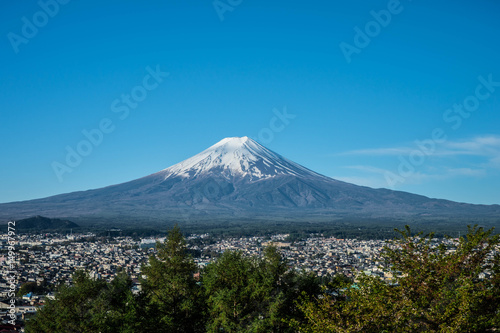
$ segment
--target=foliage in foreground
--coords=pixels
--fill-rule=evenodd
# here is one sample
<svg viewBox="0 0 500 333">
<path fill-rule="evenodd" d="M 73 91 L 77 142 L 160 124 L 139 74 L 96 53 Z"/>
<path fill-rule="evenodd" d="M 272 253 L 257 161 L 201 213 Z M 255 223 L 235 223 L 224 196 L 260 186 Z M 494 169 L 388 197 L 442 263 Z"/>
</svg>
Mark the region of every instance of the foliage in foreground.
<svg viewBox="0 0 500 333">
<path fill-rule="evenodd" d="M 383 270 L 394 277 L 390 284 L 377 277 L 360 275 L 355 283 L 338 275 L 321 288 L 319 281 L 312 275 L 291 270 L 276 248 L 267 247 L 262 257 L 248 257 L 237 251 L 227 251 L 203 271 L 199 281 L 194 278 L 196 267 L 186 248 L 185 239 L 176 226 L 169 234 L 164 244 L 158 244 L 158 255 L 150 258 L 148 266 L 144 268 L 143 291 L 136 296 L 130 291 L 131 279 L 121 272 L 111 283 L 90 279 L 84 272 L 75 273 L 73 287 L 62 286 L 55 301 L 49 301 L 27 325 L 27 332 L 300 332 L 307 333 L 330 332 L 487 332 L 500 326 L 500 271 L 499 236 L 474 226 L 455 246 L 436 245 L 432 236 L 412 235 L 409 228 L 400 232 L 401 237 L 384 249 L 383 256 Z"/>
<path fill-rule="evenodd" d="M 208 266 L 203 277 L 203 282 L 207 306 L 207 332 L 294 332 L 285 321 L 293 319 L 300 320 L 305 319 L 294 302 L 303 293 L 309 295 L 318 295 L 320 291 L 319 283 L 313 274 L 291 272 L 275 247 L 269 247 L 265 249 L 263 258 L 247 258 L 240 252 L 225 252 L 215 263 Z"/>
<path fill-rule="evenodd" d="M 79 271 L 74 274 L 73 278 L 74 286 L 65 286 L 60 287 L 56 300 L 49 300 L 45 306 L 39 310 L 35 318 L 28 321 L 26 328 L 28 332 L 42 332 L 46 333 L 57 332 L 136 332 L 140 325 L 140 311 L 139 300 L 132 293 L 130 289 L 132 285 L 129 277 L 121 272 L 111 283 L 107 283 L 103 280 L 92 280 L 83 272 Z"/>
<path fill-rule="evenodd" d="M 142 281 L 142 292 L 135 296 L 130 290 L 132 280 L 122 273 L 110 283 L 100 280 L 92 280 L 83 272 L 75 273 L 73 287 L 64 286 L 58 291 L 56 300 L 48 302 L 27 325 L 27 332 L 35 333 L 76 332 L 294 332 L 285 320 L 294 320 L 301 323 L 305 318 L 294 301 L 302 294 L 313 296 L 321 293 L 320 285 L 315 275 L 290 271 L 286 262 L 274 246 L 265 248 L 263 258 L 244 256 L 242 252 L 228 251 L 203 271 L 199 281 L 193 276 L 197 269 L 187 250 L 185 240 L 179 228 L 175 227 L 170 232 L 164 244 L 157 244 L 158 254 L 149 258 L 149 266 L 143 267 L 143 274 L 147 277 Z"/>
<path fill-rule="evenodd" d="M 413 236 L 409 228 L 401 232 L 401 238 L 393 242 L 394 246 L 386 247 L 384 254 L 385 261 L 388 265 L 386 271 L 396 274 L 393 283 L 386 283 L 377 278 L 369 276 L 361 276 L 356 284 L 346 284 L 342 297 L 336 297 L 326 294 L 319 298 L 304 296 L 298 304 L 308 319 L 307 323 L 297 323 L 292 321 L 292 325 L 302 332 L 314 333 L 321 332 L 484 332 L 500 327 L 500 272 L 499 235 L 492 236 L 491 230 L 485 231 L 481 228 L 474 227 L 469 229 L 467 236 L 461 238 L 454 249 L 442 244 L 438 246 L 433 243 L 431 234 L 427 237 Z M 489 277 L 483 276 L 484 271 L 492 275 Z"/>
</svg>

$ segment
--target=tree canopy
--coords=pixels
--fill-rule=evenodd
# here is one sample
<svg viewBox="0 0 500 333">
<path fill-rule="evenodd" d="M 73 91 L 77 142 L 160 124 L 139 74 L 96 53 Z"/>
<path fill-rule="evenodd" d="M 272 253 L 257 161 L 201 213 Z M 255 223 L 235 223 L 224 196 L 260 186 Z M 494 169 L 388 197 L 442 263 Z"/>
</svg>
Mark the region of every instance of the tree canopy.
<svg viewBox="0 0 500 333">
<path fill-rule="evenodd" d="M 146 277 L 142 282 L 144 296 L 146 300 L 147 311 L 151 326 L 155 327 L 155 332 L 203 332 L 204 302 L 201 287 L 197 285 L 194 274 L 197 270 L 195 263 L 188 253 L 185 239 L 177 225 L 169 233 L 164 243 L 157 243 L 157 255 L 149 257 L 149 265 L 143 267 L 143 273 Z"/>
<path fill-rule="evenodd" d="M 401 237 L 385 248 L 383 254 L 386 272 L 394 275 L 393 282 L 385 282 L 377 277 L 361 275 L 356 283 L 346 283 L 341 295 L 333 296 L 326 292 L 319 298 L 303 297 L 299 305 L 308 319 L 307 324 L 291 323 L 302 332 L 483 332 L 500 327 L 500 267 L 499 236 L 477 227 L 470 227 L 467 235 L 456 242 L 435 244 L 432 233 L 424 238 L 421 234 L 413 235 L 409 227 L 400 232 Z"/>
<path fill-rule="evenodd" d="M 133 294 L 131 290 L 132 280 L 122 272 L 111 283 L 92 279 L 84 272 L 75 272 L 72 286 L 63 285 L 56 294 L 56 299 L 48 301 L 27 324 L 26 332 L 289 332 L 315 333 L 322 332 L 488 332 L 500 328 L 500 237 L 478 227 L 470 227 L 467 235 L 457 240 L 436 243 L 433 235 L 412 234 L 409 227 L 399 232 L 400 236 L 384 248 L 380 268 L 390 280 L 362 274 L 352 280 L 342 276 L 335 276 L 321 283 L 314 274 L 298 271 L 290 267 L 277 248 L 272 246 L 266 247 L 261 256 L 249 256 L 240 251 L 227 251 L 200 271 L 189 254 L 184 237 L 178 227 L 173 227 L 164 243 L 157 243 L 157 252 L 143 269 L 142 292 Z"/>
<path fill-rule="evenodd" d="M 77 271 L 73 276 L 73 286 L 64 285 L 59 288 L 56 300 L 48 300 L 45 306 L 38 310 L 35 318 L 28 321 L 26 327 L 26 332 L 40 333 L 73 332 L 77 333 L 90 332 L 114 333 L 123 332 L 137 332 L 140 327 L 142 318 L 138 301 L 131 291 L 131 279 L 124 273 L 119 273 L 111 283 L 107 283 L 103 280 L 92 280 L 84 271 Z"/>
</svg>

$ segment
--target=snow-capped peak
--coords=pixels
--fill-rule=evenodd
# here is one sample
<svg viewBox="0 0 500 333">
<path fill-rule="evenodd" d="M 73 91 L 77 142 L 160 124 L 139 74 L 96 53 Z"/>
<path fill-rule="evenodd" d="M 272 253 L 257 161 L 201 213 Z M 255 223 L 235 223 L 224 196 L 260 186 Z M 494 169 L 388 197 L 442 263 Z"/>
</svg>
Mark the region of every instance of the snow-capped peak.
<svg viewBox="0 0 500 333">
<path fill-rule="evenodd" d="M 250 181 L 272 177 L 279 175 L 290 175 L 306 177 L 315 176 L 319 176 L 324 177 L 271 151 L 247 136 L 243 137 L 229 137 L 222 140 L 200 153 L 182 162 L 172 166 L 162 171 L 165 175 L 165 179 L 174 176 L 193 177 L 212 172 L 222 173 L 224 176 L 241 177 L 248 177 Z"/>
</svg>

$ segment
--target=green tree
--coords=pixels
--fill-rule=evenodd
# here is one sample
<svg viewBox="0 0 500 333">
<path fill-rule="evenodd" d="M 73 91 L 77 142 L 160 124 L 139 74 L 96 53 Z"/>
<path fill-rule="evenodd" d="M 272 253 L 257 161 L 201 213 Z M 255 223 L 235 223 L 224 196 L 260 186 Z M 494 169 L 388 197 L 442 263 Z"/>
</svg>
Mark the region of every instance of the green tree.
<svg viewBox="0 0 500 333">
<path fill-rule="evenodd" d="M 262 258 L 259 262 L 258 272 L 263 276 L 264 285 L 261 302 L 262 313 L 264 318 L 260 322 L 261 332 L 292 332 L 288 324 L 291 319 L 299 321 L 304 319 L 303 315 L 299 310 L 295 301 L 303 294 L 310 296 L 317 295 L 321 292 L 320 281 L 314 272 L 307 273 L 303 271 L 297 271 L 289 268 L 287 261 L 275 246 L 269 246 L 263 249 L 264 254 Z"/>
<path fill-rule="evenodd" d="M 55 300 L 48 300 L 45 306 L 38 310 L 36 316 L 27 322 L 26 331 L 33 333 L 94 332 L 140 332 L 140 324 L 135 318 L 139 317 L 134 296 L 130 290 L 131 280 L 123 273 L 119 274 L 111 283 L 107 283 L 103 280 L 91 280 L 85 272 L 77 271 L 73 276 L 73 285 L 69 286 L 65 285 L 61 286 L 57 292 Z"/>
<path fill-rule="evenodd" d="M 346 285 L 341 296 L 333 296 L 327 293 L 317 299 L 304 297 L 299 306 L 309 321 L 305 324 L 295 322 L 291 324 L 302 332 L 433 332 L 483 332 L 500 327 L 500 269 L 499 236 L 477 227 L 469 227 L 468 235 L 459 239 L 457 244 L 435 244 L 432 233 L 424 238 L 421 234 L 413 235 L 408 227 L 403 231 L 399 231 L 402 236 L 384 251 L 387 272 L 395 274 L 394 283 L 387 283 L 376 277 L 361 276 L 356 284 Z"/>
<path fill-rule="evenodd" d="M 456 247 L 451 248 L 442 244 L 437 246 L 432 242 L 433 234 L 427 237 L 413 236 L 409 227 L 400 232 L 402 238 L 395 242 L 395 247 L 387 248 L 385 254 L 393 270 L 403 272 L 402 276 L 397 280 L 401 290 L 401 299 L 405 301 L 402 310 L 408 313 L 410 325 L 432 332 L 483 331 L 498 325 L 500 300 L 500 270 L 499 235 L 492 235 L 493 229 L 486 231 L 476 226 L 469 228 L 466 237 L 460 238 Z M 482 276 L 486 272 L 490 277 Z"/>
<path fill-rule="evenodd" d="M 302 322 L 292 319 L 290 323 L 297 331 L 308 333 L 345 332 L 394 332 L 393 313 L 397 306 L 393 299 L 394 294 L 392 288 L 377 277 L 361 275 L 356 284 L 349 282 L 344 282 L 341 288 L 332 288 L 341 292 L 341 294 L 333 294 L 331 288 L 325 289 L 321 297 L 314 298 L 304 295 L 297 302 L 298 306 L 308 320 Z"/>
<path fill-rule="evenodd" d="M 318 280 L 311 274 L 298 273 L 289 269 L 287 263 L 275 247 L 266 247 L 262 258 L 246 256 L 240 251 L 226 251 L 214 262 L 208 265 L 203 275 L 203 285 L 205 290 L 208 307 L 208 315 L 207 332 L 293 332 L 286 321 L 295 318 L 298 322 L 304 317 L 293 300 L 303 293 L 307 295 L 317 294 L 320 290 Z"/>
<path fill-rule="evenodd" d="M 252 289 L 255 285 L 254 277 L 255 263 L 249 258 L 244 257 L 242 253 L 238 251 L 226 251 L 213 263 L 207 266 L 203 276 L 203 285 L 205 290 L 208 307 L 209 320 L 207 326 L 207 332 L 214 332 L 222 331 L 227 332 L 238 332 L 243 328 L 248 326 L 254 317 L 254 300 L 256 295 Z"/>
<path fill-rule="evenodd" d="M 31 292 L 35 294 L 37 294 L 42 293 L 46 291 L 46 288 L 44 287 L 45 283 L 45 281 L 40 285 L 38 285 L 37 282 L 27 282 L 23 284 L 17 292 L 16 295 L 17 297 L 21 297 Z"/>
<path fill-rule="evenodd" d="M 101 292 L 97 298 L 93 302 L 91 312 L 92 320 L 102 333 L 107 332 L 121 332 L 126 333 L 141 332 L 145 332 L 143 325 L 141 325 L 145 320 L 146 316 L 141 298 L 134 295 L 131 290 L 132 286 L 132 282 L 128 275 L 124 272 L 120 272 Z"/>
<path fill-rule="evenodd" d="M 203 332 L 203 320 L 204 310 L 201 290 L 193 276 L 197 269 L 193 259 L 187 254 L 186 241 L 177 225 L 169 233 L 164 243 L 157 243 L 157 256 L 150 257 L 148 266 L 143 267 L 143 273 L 147 277 L 142 283 L 144 293 L 147 303 L 148 318 L 155 332 Z"/>
</svg>

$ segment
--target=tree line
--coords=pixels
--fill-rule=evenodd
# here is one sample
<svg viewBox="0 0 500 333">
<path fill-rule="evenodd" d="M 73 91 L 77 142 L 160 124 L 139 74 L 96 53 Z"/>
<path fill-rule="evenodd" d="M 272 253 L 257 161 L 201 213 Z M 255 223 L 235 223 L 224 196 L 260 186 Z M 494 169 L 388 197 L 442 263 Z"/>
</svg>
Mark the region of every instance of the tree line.
<svg viewBox="0 0 500 333">
<path fill-rule="evenodd" d="M 468 233 L 452 246 L 433 242 L 434 235 L 413 234 L 409 228 L 399 232 L 401 236 L 383 250 L 381 264 L 384 271 L 394 276 L 390 283 L 373 276 L 359 275 L 354 281 L 341 275 L 320 281 L 314 274 L 296 270 L 290 267 L 277 248 L 271 246 L 264 249 L 262 256 L 246 256 L 240 251 L 227 251 L 200 272 L 188 252 L 185 239 L 177 226 L 170 230 L 164 243 L 157 244 L 157 253 L 149 258 L 149 264 L 143 267 L 140 293 L 132 293 L 132 281 L 124 272 L 120 273 L 110 282 L 92 279 L 84 272 L 75 272 L 72 286 L 61 286 L 54 300 L 50 300 L 26 324 L 26 332 L 302 332 L 306 333 L 329 332 L 488 332 L 500 328 L 500 237 L 477 227 L 470 227 Z"/>
</svg>

